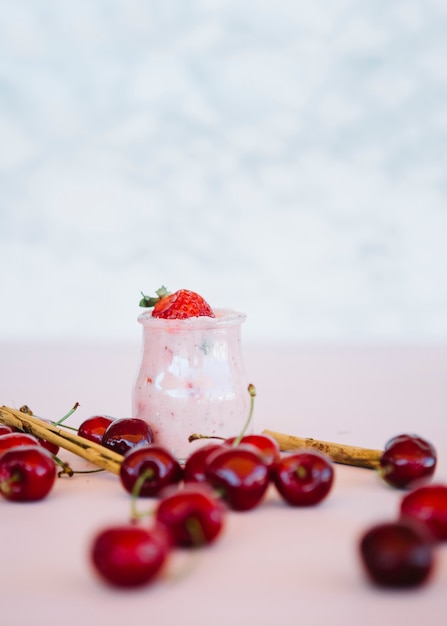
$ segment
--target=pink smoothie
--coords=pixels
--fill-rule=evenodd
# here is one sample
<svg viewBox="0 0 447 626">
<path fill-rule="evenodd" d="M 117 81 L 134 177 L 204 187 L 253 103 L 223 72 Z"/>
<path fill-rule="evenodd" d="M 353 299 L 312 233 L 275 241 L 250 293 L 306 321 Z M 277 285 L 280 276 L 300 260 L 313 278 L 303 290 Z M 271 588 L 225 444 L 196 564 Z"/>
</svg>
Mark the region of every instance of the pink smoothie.
<svg viewBox="0 0 447 626">
<path fill-rule="evenodd" d="M 215 317 L 197 317 L 184 320 L 174 320 L 155 318 L 147 311 L 137 318 L 143 328 L 143 342 L 140 365 L 132 395 L 132 414 L 147 421 L 153 429 L 155 442 L 167 447 L 179 460 L 185 460 L 196 448 L 211 442 L 206 439 L 190 443 L 188 439 L 191 434 L 197 433 L 214 436 L 227 437 L 238 435 L 242 429 L 249 413 L 250 401 L 241 348 L 241 325 L 245 320 L 245 314 L 227 309 L 215 309 Z"/>
</svg>

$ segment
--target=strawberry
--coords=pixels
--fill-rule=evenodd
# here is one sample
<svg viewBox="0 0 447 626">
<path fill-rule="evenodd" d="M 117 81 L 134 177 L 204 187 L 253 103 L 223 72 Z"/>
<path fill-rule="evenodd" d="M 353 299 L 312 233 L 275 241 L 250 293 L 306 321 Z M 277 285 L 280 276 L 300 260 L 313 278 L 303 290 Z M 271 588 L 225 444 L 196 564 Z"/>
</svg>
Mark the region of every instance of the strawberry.
<svg viewBox="0 0 447 626">
<path fill-rule="evenodd" d="M 154 317 L 168 319 L 183 319 L 202 316 L 215 317 L 214 313 L 208 303 L 198 293 L 184 289 L 180 289 L 174 293 L 170 293 L 163 287 L 157 291 L 157 298 L 152 298 L 143 295 L 140 306 L 153 307 L 152 316 Z"/>
</svg>

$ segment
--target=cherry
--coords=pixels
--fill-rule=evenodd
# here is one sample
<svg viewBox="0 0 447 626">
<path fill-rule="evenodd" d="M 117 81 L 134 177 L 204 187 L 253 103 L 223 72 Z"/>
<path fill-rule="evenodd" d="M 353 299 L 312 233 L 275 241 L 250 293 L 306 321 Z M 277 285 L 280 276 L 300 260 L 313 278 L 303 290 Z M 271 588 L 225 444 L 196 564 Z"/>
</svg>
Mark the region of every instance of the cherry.
<svg viewBox="0 0 447 626">
<path fill-rule="evenodd" d="M 210 443 L 193 451 L 186 460 L 183 471 L 183 480 L 186 482 L 206 482 L 206 469 L 208 460 L 211 454 L 220 449 L 223 444 L 215 443 Z"/>
<path fill-rule="evenodd" d="M 164 494 L 155 511 L 156 520 L 167 528 L 175 544 L 182 547 L 196 547 L 213 542 L 219 535 L 223 527 L 225 515 L 225 510 L 221 503 L 214 495 L 211 489 L 204 484 L 190 483 L 181 489 L 173 488 Z"/>
<path fill-rule="evenodd" d="M 0 456 L 0 493 L 7 499 L 13 501 L 33 501 L 43 499 L 52 489 L 56 476 L 56 465 L 50 453 L 43 448 L 36 445 L 29 445 L 10 449 L 3 452 Z"/>
<path fill-rule="evenodd" d="M 379 473 L 385 482 L 394 487 L 404 489 L 412 488 L 420 484 L 428 481 L 432 476 L 435 470 L 437 461 L 437 454 L 432 444 L 416 435 L 403 434 L 392 438 L 386 445 L 380 459 Z"/>
<path fill-rule="evenodd" d="M 137 418 L 122 418 L 113 420 L 105 430 L 101 442 L 104 446 L 115 451 L 119 454 L 123 455 L 131 449 L 138 445 L 153 443 L 153 433 L 151 428 L 144 420 Z"/>
<path fill-rule="evenodd" d="M 246 444 L 250 444 L 256 447 L 261 457 L 268 467 L 272 468 L 281 458 L 279 445 L 273 437 L 265 434 L 248 434 L 239 439 L 238 437 L 232 437 L 225 440 L 224 443 L 231 446 L 239 443 Z"/>
<path fill-rule="evenodd" d="M 59 450 L 59 446 L 41 438 L 35 437 L 33 435 L 19 431 L 14 431 L 0 437 L 0 451 L 21 446 L 38 445 L 48 450 L 51 454 L 56 455 Z"/>
<path fill-rule="evenodd" d="M 10 433 L 14 432 L 12 428 L 6 424 L 0 423 L 0 437 L 6 434 L 10 434 Z"/>
<path fill-rule="evenodd" d="M 129 524 L 110 527 L 102 530 L 94 537 L 90 550 L 90 556 L 94 569 L 104 581 L 115 587 L 137 587 L 149 583 L 159 573 L 166 561 L 170 548 L 169 541 L 163 528 L 155 527 L 151 529 L 141 527 L 136 525 Z"/>
<path fill-rule="evenodd" d="M 418 487 L 404 496 L 401 501 L 400 508 L 400 514 L 402 518 L 406 518 L 415 519 L 425 524 L 436 540 L 443 541 L 447 541 L 447 485 L 439 484 L 432 484 Z"/>
<path fill-rule="evenodd" d="M 40 444 L 39 440 L 31 434 L 20 432 L 12 432 L 4 435 L 0 437 L 0 454 L 4 451 L 15 448 L 20 447 L 34 445 L 39 446 Z"/>
<path fill-rule="evenodd" d="M 396 435 L 389 439 L 384 446 L 384 450 L 386 450 L 395 444 L 406 441 L 412 441 L 416 440 L 431 448 L 432 453 L 435 455 L 436 453 L 434 446 L 429 442 L 418 435 L 413 433 L 401 433 L 403 434 Z"/>
<path fill-rule="evenodd" d="M 206 470 L 207 481 L 219 492 L 232 510 L 244 511 L 251 509 L 258 505 L 262 499 L 268 487 L 270 478 L 268 468 L 254 446 L 247 444 L 241 444 L 233 447 L 222 446 L 220 450 L 215 451 L 209 458 Z"/>
<path fill-rule="evenodd" d="M 113 418 L 105 415 L 95 415 L 83 421 L 79 427 L 77 434 L 83 438 L 101 445 L 104 433 L 106 429 L 114 420 Z"/>
<path fill-rule="evenodd" d="M 169 451 L 162 447 L 155 444 L 139 445 L 127 452 L 120 466 L 120 480 L 125 490 L 132 494 L 136 492 L 140 497 L 151 497 L 157 495 L 161 490 L 169 485 L 178 483 L 182 478 L 182 469 L 178 461 Z"/>
<path fill-rule="evenodd" d="M 415 587 L 425 582 L 433 568 L 434 560 L 433 546 L 429 536 L 423 527 L 407 521 L 393 521 L 376 525 L 369 529 L 361 538 L 359 545 L 361 559 L 366 572 L 371 580 L 377 585 L 387 587 Z"/>
<path fill-rule="evenodd" d="M 296 506 L 308 506 L 317 504 L 325 498 L 332 488 L 334 477 L 334 471 L 330 459 L 318 452 L 303 450 L 285 456 L 274 466 L 272 479 L 280 495 L 290 504 Z"/>
</svg>

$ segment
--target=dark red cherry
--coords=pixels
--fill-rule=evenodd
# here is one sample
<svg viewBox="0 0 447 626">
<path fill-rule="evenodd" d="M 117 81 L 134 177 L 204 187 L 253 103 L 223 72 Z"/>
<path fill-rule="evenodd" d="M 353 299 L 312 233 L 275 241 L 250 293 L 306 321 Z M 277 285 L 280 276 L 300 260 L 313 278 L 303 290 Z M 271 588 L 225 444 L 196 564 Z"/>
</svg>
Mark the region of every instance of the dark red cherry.
<svg viewBox="0 0 447 626">
<path fill-rule="evenodd" d="M 95 415 L 83 421 L 79 427 L 77 434 L 82 437 L 97 444 L 101 444 L 104 433 L 107 428 L 114 420 L 114 418 L 104 415 Z"/>
<path fill-rule="evenodd" d="M 18 431 L 14 431 L 11 433 L 6 434 L 0 438 L 0 454 L 2 450 L 13 448 L 20 446 L 38 445 L 48 450 L 52 454 L 56 455 L 59 450 L 59 446 L 43 439 L 35 437 L 31 434 Z"/>
<path fill-rule="evenodd" d="M 436 456 L 436 451 L 433 445 L 429 442 L 418 435 L 413 433 L 402 433 L 397 435 L 396 435 L 389 439 L 384 446 L 384 450 L 388 449 L 391 446 L 397 443 L 405 442 L 410 441 L 417 441 L 421 442 L 425 446 L 431 448 L 432 454 Z"/>
<path fill-rule="evenodd" d="M 430 484 L 421 486 L 408 493 L 402 498 L 400 506 L 400 514 L 402 518 L 406 518 L 415 519 L 424 524 L 438 541 L 447 541 L 447 485 L 441 484 Z"/>
<path fill-rule="evenodd" d="M 254 446 L 247 444 L 241 444 L 234 447 L 223 446 L 211 455 L 207 466 L 206 475 L 208 483 L 219 493 L 231 509 L 241 511 L 245 511 L 253 508 L 259 504 L 264 496 L 270 482 L 269 470 Z"/>
<path fill-rule="evenodd" d="M 93 540 L 90 550 L 90 556 L 94 569 L 102 580 L 115 587 L 137 587 L 147 584 L 155 578 L 165 563 L 170 549 L 169 542 L 164 529 L 155 527 L 150 529 L 131 524 L 107 528 L 99 532 Z"/>
<path fill-rule="evenodd" d="M 106 429 L 102 437 L 101 443 L 106 447 L 113 450 L 117 453 L 123 455 L 136 446 L 139 445 L 151 444 L 153 441 L 153 432 L 150 426 L 144 420 L 137 418 L 123 418 L 115 419 Z"/>
<path fill-rule="evenodd" d="M 56 476 L 56 465 L 50 453 L 38 445 L 22 446 L 4 451 L 0 456 L 0 493 L 7 499 L 13 501 L 31 501 L 40 500 L 47 496 L 53 486 Z"/>
<path fill-rule="evenodd" d="M 365 570 L 372 582 L 382 587 L 415 587 L 425 582 L 433 569 L 434 561 L 433 546 L 430 537 L 420 525 L 405 521 L 394 521 L 376 525 L 369 529 L 361 538 L 359 546 L 361 559 Z"/>
<path fill-rule="evenodd" d="M 167 528 L 173 540 L 174 544 L 183 547 L 196 547 L 211 543 L 218 537 L 222 530 L 226 512 L 222 504 L 215 496 L 211 489 L 205 483 L 189 483 L 180 489 L 174 488 L 162 494 L 162 498 L 156 508 L 155 513 L 156 520 Z"/>
<path fill-rule="evenodd" d="M 243 436 L 239 443 L 254 445 L 267 466 L 272 467 L 281 459 L 280 450 L 278 442 L 270 436 L 265 434 L 249 434 Z M 238 438 L 236 437 L 231 437 L 223 442 L 227 445 L 232 446 Z"/>
<path fill-rule="evenodd" d="M 327 496 L 333 486 L 334 474 L 332 462 L 325 456 L 316 451 L 304 450 L 285 455 L 275 466 L 273 470 L 272 479 L 280 495 L 290 504 L 296 506 L 309 506 L 317 504 Z"/>
<path fill-rule="evenodd" d="M 126 453 L 120 467 L 120 480 L 125 490 L 132 494 L 138 479 L 144 475 L 145 479 L 139 486 L 137 495 L 143 497 L 152 497 L 157 495 L 163 489 L 169 485 L 178 483 L 182 478 L 182 469 L 178 461 L 169 451 L 162 447 L 155 444 L 148 444 L 135 447 Z"/>
<path fill-rule="evenodd" d="M 3 451 L 19 447 L 34 445 L 39 446 L 39 442 L 37 438 L 30 434 L 21 432 L 14 432 L 3 435 L 0 439 L 0 455 Z"/>
<path fill-rule="evenodd" d="M 220 449 L 223 444 L 219 443 L 209 443 L 200 448 L 194 450 L 186 460 L 183 472 L 183 480 L 186 482 L 206 482 L 206 469 L 209 458 L 211 454 Z"/>
<path fill-rule="evenodd" d="M 409 489 L 428 481 L 431 478 L 435 471 L 437 460 L 436 452 L 432 444 L 418 436 L 404 434 L 392 438 L 386 445 L 380 459 L 379 473 L 385 482 L 394 487 L 404 489 Z"/>
<path fill-rule="evenodd" d="M 12 428 L 6 424 L 0 423 L 0 436 L 2 436 L 5 434 L 9 434 L 13 432 L 14 432 Z"/>
</svg>

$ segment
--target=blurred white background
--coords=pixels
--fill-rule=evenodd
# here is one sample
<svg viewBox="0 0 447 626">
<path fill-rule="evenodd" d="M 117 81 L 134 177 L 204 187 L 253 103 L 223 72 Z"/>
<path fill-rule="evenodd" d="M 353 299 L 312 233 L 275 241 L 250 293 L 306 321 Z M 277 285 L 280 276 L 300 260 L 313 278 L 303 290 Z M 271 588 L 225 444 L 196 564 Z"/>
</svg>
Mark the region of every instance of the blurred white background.
<svg viewBox="0 0 447 626">
<path fill-rule="evenodd" d="M 243 336 L 257 342 L 446 342 L 447 336 L 447 3 L 443 0 L 312 0 L 76 0 L 3 0 L 0 22 L 0 218 L 0 339 L 129 340 L 138 336 L 139 292 L 151 293 L 164 283 L 171 291 L 183 287 L 199 291 L 212 305 L 234 307 L 248 313 Z"/>
</svg>

